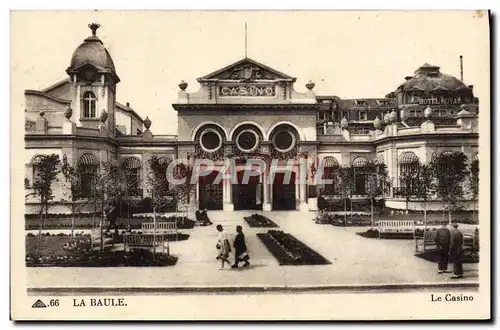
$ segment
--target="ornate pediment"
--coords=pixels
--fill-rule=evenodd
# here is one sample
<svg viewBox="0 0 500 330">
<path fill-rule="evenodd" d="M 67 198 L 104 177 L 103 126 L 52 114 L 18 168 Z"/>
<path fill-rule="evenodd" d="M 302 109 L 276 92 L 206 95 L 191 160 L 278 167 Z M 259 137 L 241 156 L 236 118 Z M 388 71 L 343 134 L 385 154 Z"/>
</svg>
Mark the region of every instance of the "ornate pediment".
<svg viewBox="0 0 500 330">
<path fill-rule="evenodd" d="M 244 59 L 197 79 L 199 82 L 211 80 L 224 80 L 247 81 L 272 80 L 282 80 L 295 81 L 295 78 L 294 78 L 267 66 L 263 64 L 247 58 Z"/>
</svg>

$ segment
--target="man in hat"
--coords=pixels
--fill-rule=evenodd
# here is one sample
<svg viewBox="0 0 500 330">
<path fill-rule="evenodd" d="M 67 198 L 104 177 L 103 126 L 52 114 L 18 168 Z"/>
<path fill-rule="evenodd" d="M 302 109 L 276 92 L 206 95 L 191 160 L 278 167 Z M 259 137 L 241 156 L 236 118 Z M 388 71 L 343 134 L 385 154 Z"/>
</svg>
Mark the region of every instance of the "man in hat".
<svg viewBox="0 0 500 330">
<path fill-rule="evenodd" d="M 446 272 L 448 267 L 448 263 L 450 248 L 450 232 L 444 223 L 440 228 L 436 230 L 435 243 L 437 248 L 438 256 L 438 273 L 440 274 Z"/>
<path fill-rule="evenodd" d="M 453 270 L 454 276 L 451 278 L 462 278 L 463 276 L 462 257 L 463 259 L 463 235 L 459 229 L 457 223 L 453 223 L 452 227 L 453 227 L 450 231 L 450 256 L 452 260 L 453 264 Z"/>
</svg>

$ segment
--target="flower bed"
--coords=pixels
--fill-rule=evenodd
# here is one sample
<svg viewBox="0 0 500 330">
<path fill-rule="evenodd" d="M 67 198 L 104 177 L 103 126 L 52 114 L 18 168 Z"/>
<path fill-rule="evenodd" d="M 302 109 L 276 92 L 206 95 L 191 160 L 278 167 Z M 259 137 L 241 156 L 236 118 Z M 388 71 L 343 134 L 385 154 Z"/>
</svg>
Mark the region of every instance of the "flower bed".
<svg viewBox="0 0 500 330">
<path fill-rule="evenodd" d="M 479 253 L 470 249 L 464 249 L 464 254 L 462 258 L 462 262 L 465 263 L 479 263 Z M 438 255 L 436 250 L 429 250 L 431 251 L 427 251 L 424 253 L 418 253 L 414 255 L 417 257 L 429 261 L 437 263 L 438 261 Z M 453 262 L 452 258 L 449 262 Z"/>
<path fill-rule="evenodd" d="M 244 217 L 244 219 L 248 224 L 250 227 L 254 227 L 271 228 L 278 227 L 278 225 L 265 216 L 258 214 L 252 214 L 252 215 L 248 217 Z"/>
<path fill-rule="evenodd" d="M 131 229 L 141 229 L 142 221 L 152 222 L 153 220 L 152 216 L 139 216 L 141 217 L 123 218 L 117 218 L 116 223 L 116 229 L 126 229 L 130 226 Z M 58 229 L 71 229 L 71 217 L 65 216 L 67 217 L 49 218 L 44 221 L 43 230 Z M 190 229 L 194 227 L 195 223 L 196 222 L 186 217 L 168 216 L 157 216 L 157 222 L 163 222 L 176 221 L 178 229 Z M 94 225 L 91 218 L 80 217 L 75 219 L 75 225 L 74 229 L 92 229 Z M 26 222 L 25 227 L 26 230 L 38 230 L 38 222 L 30 222 Z M 98 222 L 101 218 L 96 218 L 95 221 Z"/>
<path fill-rule="evenodd" d="M 290 234 L 275 230 L 270 230 L 266 233 L 256 234 L 259 238 L 278 261 L 280 265 L 319 265 L 330 264 L 330 262 L 322 256 L 300 241 Z"/>
<path fill-rule="evenodd" d="M 371 216 L 364 216 L 357 214 L 351 214 L 347 216 L 347 223 L 346 221 L 346 217 L 342 214 L 320 213 L 314 221 L 318 224 L 330 224 L 336 226 L 350 227 L 361 226 L 371 226 Z"/>
<path fill-rule="evenodd" d="M 142 250 L 128 253 L 121 251 L 91 251 L 84 255 L 72 255 L 62 256 L 54 255 L 42 256 L 38 258 L 28 255 L 26 258 L 26 266 L 29 267 L 124 267 L 131 266 L 135 267 L 156 266 L 172 266 L 176 264 L 178 257 L 157 253 L 153 259 L 152 251 Z"/>
<path fill-rule="evenodd" d="M 176 216 L 172 216 L 156 215 L 156 222 L 177 222 L 177 229 L 191 229 L 195 226 L 195 221 L 190 219 L 186 217 Z M 132 229 L 140 229 L 143 222 L 153 222 L 153 217 L 148 215 L 146 216 L 138 216 L 133 218 L 138 220 L 132 221 L 131 224 Z M 126 228 L 128 224 L 121 221 L 117 224 L 119 229 Z"/>
<path fill-rule="evenodd" d="M 413 233 L 401 232 L 398 233 L 394 232 L 393 233 L 387 234 L 383 234 L 382 238 L 385 239 L 396 239 L 411 240 L 415 239 Z M 360 232 L 356 233 L 358 235 L 365 238 L 379 238 L 379 232 L 377 229 L 371 228 L 364 232 Z"/>
</svg>

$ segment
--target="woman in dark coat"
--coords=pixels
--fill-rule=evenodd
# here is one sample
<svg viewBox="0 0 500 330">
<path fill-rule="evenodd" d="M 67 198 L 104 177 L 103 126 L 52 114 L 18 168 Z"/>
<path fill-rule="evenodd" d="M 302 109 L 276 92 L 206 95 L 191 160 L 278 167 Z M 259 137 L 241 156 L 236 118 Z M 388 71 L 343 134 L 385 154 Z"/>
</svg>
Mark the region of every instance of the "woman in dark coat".
<svg viewBox="0 0 500 330">
<path fill-rule="evenodd" d="M 248 254 L 244 235 L 242 231 L 242 227 L 238 225 L 236 228 L 237 234 L 234 241 L 233 246 L 235 249 L 235 261 L 233 265 L 232 264 L 232 268 L 238 268 L 238 264 L 241 262 L 245 262 L 243 266 L 244 267 L 250 266 L 249 265 L 249 256 Z"/>
</svg>

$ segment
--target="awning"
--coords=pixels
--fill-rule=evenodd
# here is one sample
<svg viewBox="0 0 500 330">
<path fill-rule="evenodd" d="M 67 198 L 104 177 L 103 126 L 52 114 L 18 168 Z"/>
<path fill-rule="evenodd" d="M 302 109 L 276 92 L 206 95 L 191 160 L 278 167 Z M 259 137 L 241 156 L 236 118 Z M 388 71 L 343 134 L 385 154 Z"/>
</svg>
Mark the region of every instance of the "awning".
<svg viewBox="0 0 500 330">
<path fill-rule="evenodd" d="M 413 152 L 404 152 L 400 155 L 399 159 L 399 163 L 402 164 L 408 164 L 419 163 L 419 159 L 417 155 Z"/>
<path fill-rule="evenodd" d="M 35 166 L 40 164 L 42 160 L 43 155 L 42 157 L 42 155 L 38 155 L 34 157 L 32 161 L 32 165 L 36 165 Z"/>
<path fill-rule="evenodd" d="M 78 161 L 78 165 L 92 165 L 97 166 L 98 164 L 98 162 L 94 155 L 90 153 L 86 153 L 81 156 L 80 157 Z"/>
<path fill-rule="evenodd" d="M 123 162 L 122 164 L 123 168 L 128 169 L 136 169 L 141 168 L 141 161 L 136 157 L 127 157 Z"/>
<path fill-rule="evenodd" d="M 338 162 L 334 157 L 330 156 L 323 158 L 323 163 L 325 168 L 335 168 L 339 167 L 339 163 Z"/>
<path fill-rule="evenodd" d="M 368 160 L 364 157 L 358 157 L 353 160 L 352 165 L 354 167 L 364 167 L 366 164 L 367 166 Z"/>
</svg>

